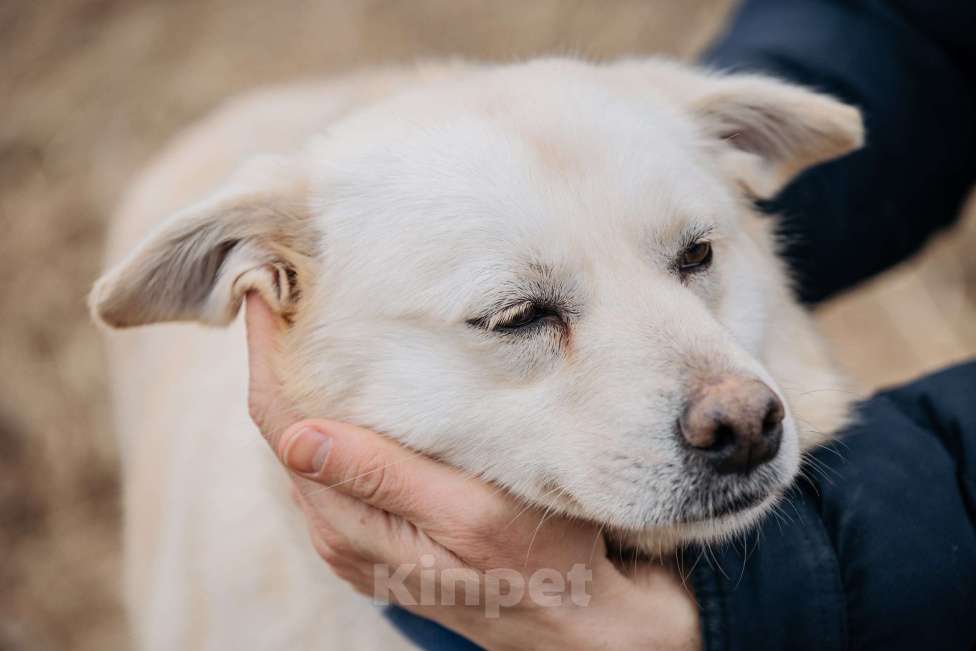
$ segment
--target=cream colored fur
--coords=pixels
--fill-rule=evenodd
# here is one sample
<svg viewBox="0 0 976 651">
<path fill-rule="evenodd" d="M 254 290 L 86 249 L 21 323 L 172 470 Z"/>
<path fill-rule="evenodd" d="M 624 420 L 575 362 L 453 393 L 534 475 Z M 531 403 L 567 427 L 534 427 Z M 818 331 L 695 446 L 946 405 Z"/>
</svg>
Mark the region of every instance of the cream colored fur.
<svg viewBox="0 0 976 651">
<path fill-rule="evenodd" d="M 655 553 L 687 539 L 716 539 L 754 523 L 796 476 L 801 453 L 825 439 L 846 418 L 848 396 L 806 314 L 792 299 L 766 220 L 753 216 L 748 197 L 771 195 L 802 168 L 856 149 L 863 137 L 858 111 L 820 95 L 758 76 L 718 77 L 670 62 L 650 60 L 594 65 L 568 60 L 546 60 L 511 66 L 447 65 L 369 73 L 326 83 L 271 89 L 234 101 L 179 138 L 140 180 L 122 207 L 110 241 L 111 268 L 91 296 L 96 316 L 115 327 L 170 321 L 233 322 L 243 293 L 254 288 L 291 323 L 279 362 L 287 393 L 307 412 L 366 425 L 504 487 L 525 500 L 604 523 L 617 539 Z M 402 644 L 369 603 L 342 586 L 310 549 L 301 519 L 287 498 L 287 478 L 247 418 L 245 349 L 239 319 L 227 330 L 172 323 L 109 336 L 117 417 L 124 455 L 127 589 L 137 640 L 143 649 L 387 649 Z M 742 513 L 687 522 L 698 504 L 673 427 L 692 382 L 722 372 L 755 375 L 775 389 L 788 405 L 784 439 L 778 456 L 750 478 L 723 483 L 727 490 L 761 490 L 768 498 Z M 541 295 L 564 310 L 564 327 L 506 336 L 480 327 L 527 296 Z M 671 265 L 688 233 L 706 234 L 716 255 L 711 270 L 681 280 Z"/>
</svg>

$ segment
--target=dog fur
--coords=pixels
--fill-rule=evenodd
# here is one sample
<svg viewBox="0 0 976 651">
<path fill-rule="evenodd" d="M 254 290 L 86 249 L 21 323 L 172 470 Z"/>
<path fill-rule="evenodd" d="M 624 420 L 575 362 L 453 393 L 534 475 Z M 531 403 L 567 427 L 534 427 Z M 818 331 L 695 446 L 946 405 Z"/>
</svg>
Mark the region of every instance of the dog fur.
<svg viewBox="0 0 976 651">
<path fill-rule="evenodd" d="M 604 64 L 548 58 L 517 65 L 446 64 L 360 74 L 336 81 L 269 89 L 232 102 L 180 137 L 139 181 L 121 208 L 109 245 L 113 265 L 91 293 L 94 314 L 113 328 L 183 320 L 232 327 L 219 330 L 172 324 L 111 334 L 109 346 L 124 467 L 128 596 L 138 642 L 143 649 L 320 648 L 325 637 L 337 648 L 390 648 L 402 644 L 370 606 L 334 580 L 308 546 L 301 518 L 287 500 L 287 479 L 247 418 L 244 337 L 237 314 L 244 292 L 255 290 L 290 323 L 278 360 L 285 391 L 303 412 L 362 424 L 500 486 L 528 502 L 603 523 L 616 541 L 656 554 L 688 540 L 714 540 L 748 527 L 767 511 L 797 475 L 801 455 L 844 423 L 850 396 L 804 311 L 796 304 L 776 252 L 771 220 L 755 216 L 750 199 L 771 196 L 800 170 L 858 148 L 864 135 L 858 110 L 810 91 L 756 75 L 720 76 L 664 60 L 630 60 Z M 786 407 L 783 441 L 776 458 L 746 476 L 719 476 L 689 459 L 674 426 L 694 386 L 722 373 L 761 379 L 777 393 Z M 673 264 L 688 243 L 708 240 L 715 254 L 710 269 L 682 277 Z M 532 305 L 544 305 L 553 315 L 523 333 L 498 326 Z M 721 502 L 759 494 L 755 506 L 719 516 Z"/>
</svg>

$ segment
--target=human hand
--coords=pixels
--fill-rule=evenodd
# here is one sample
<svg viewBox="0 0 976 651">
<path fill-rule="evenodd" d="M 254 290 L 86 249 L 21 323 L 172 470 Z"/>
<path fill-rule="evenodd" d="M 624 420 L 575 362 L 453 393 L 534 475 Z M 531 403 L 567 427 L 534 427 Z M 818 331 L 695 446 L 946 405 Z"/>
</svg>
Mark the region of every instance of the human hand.
<svg viewBox="0 0 976 651">
<path fill-rule="evenodd" d="M 252 417 L 282 463 L 294 473 L 296 500 L 305 514 L 314 548 L 334 572 L 362 594 L 394 603 L 452 629 L 488 649 L 554 648 L 593 649 L 629 648 L 700 649 L 697 607 L 689 591 L 669 568 L 641 562 L 637 572 L 625 575 L 608 558 L 599 526 L 548 514 L 520 503 L 499 489 L 409 450 L 387 438 L 359 427 L 327 420 L 303 420 L 279 393 L 279 382 L 270 364 L 280 327 L 274 315 L 256 295 L 247 296 L 247 324 L 251 379 L 249 401 Z"/>
</svg>

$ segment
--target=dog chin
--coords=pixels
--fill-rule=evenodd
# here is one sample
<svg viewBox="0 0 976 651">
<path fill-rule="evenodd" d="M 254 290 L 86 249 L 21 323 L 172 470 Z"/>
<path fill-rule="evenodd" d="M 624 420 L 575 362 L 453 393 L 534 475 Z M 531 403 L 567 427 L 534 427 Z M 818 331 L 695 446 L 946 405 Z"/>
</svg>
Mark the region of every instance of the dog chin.
<svg viewBox="0 0 976 651">
<path fill-rule="evenodd" d="M 609 548 L 616 550 L 625 555 L 636 552 L 651 559 L 664 558 L 682 546 L 697 543 L 707 544 L 724 541 L 752 528 L 773 508 L 782 495 L 781 491 L 772 491 L 757 503 L 713 518 L 677 522 L 664 526 L 657 526 L 638 530 L 622 528 L 605 528 L 605 536 Z"/>
</svg>

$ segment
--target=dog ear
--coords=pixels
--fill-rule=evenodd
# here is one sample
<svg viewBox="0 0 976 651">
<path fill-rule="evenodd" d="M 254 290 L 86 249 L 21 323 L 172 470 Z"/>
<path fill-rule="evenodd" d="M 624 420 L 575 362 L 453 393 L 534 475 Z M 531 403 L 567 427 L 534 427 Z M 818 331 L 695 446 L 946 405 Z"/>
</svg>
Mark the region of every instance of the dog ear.
<svg viewBox="0 0 976 651">
<path fill-rule="evenodd" d="M 249 162 L 213 195 L 167 219 L 123 261 L 97 281 L 89 299 L 94 316 L 111 327 L 121 328 L 166 321 L 196 321 L 213 325 L 226 325 L 235 318 L 246 291 L 257 290 L 272 309 L 286 317 L 293 312 L 317 244 L 308 213 L 306 183 L 295 162 L 279 157 L 259 157 Z"/>
<path fill-rule="evenodd" d="M 864 138 L 863 124 L 859 110 L 830 97 L 796 86 L 757 75 L 732 75 L 705 78 L 686 99 L 687 105 L 709 138 L 715 139 L 721 165 L 746 191 L 758 198 L 771 198 L 797 174 L 810 166 L 839 157 L 862 146 Z"/>
</svg>

